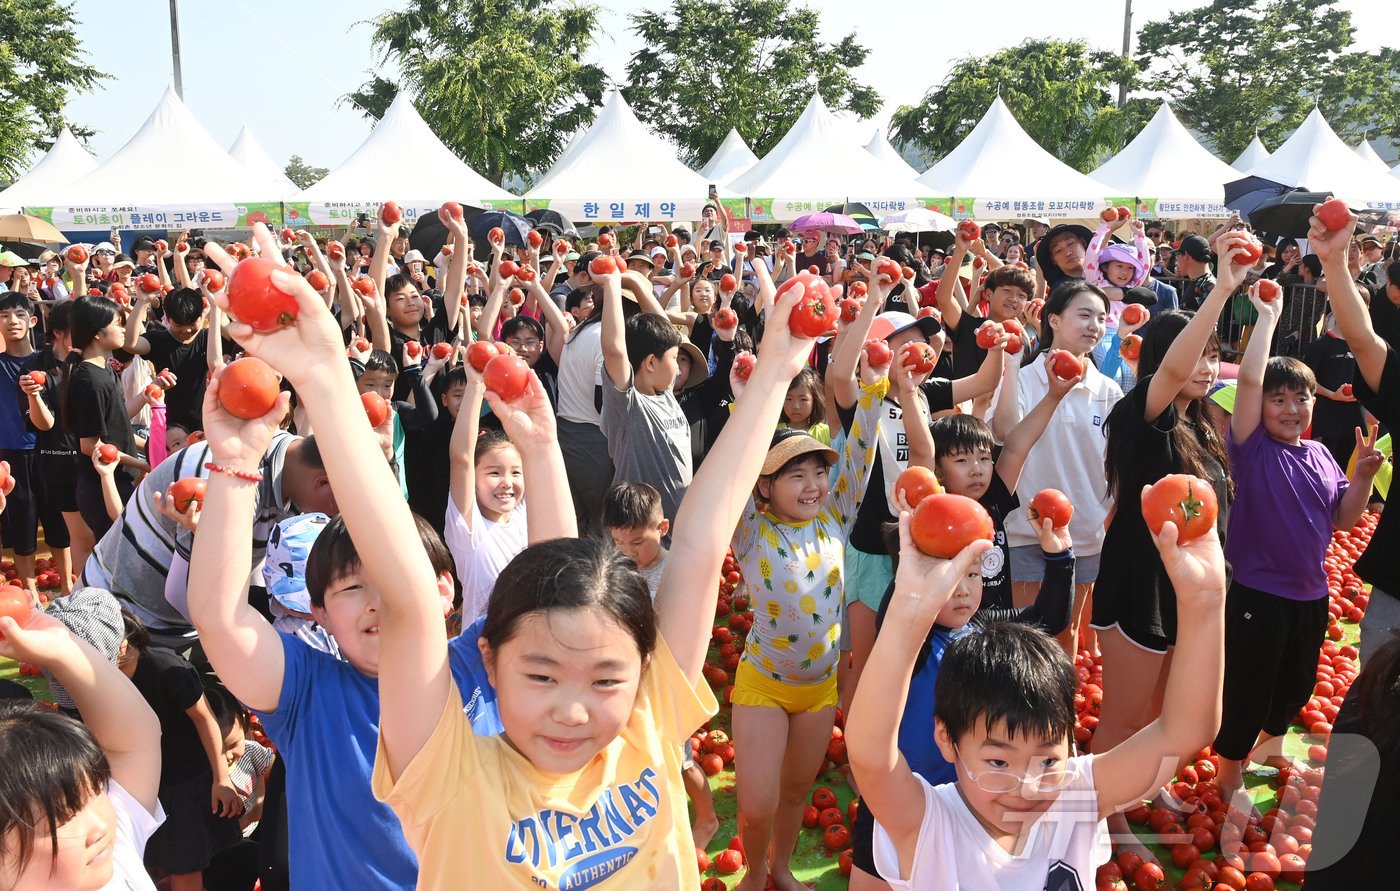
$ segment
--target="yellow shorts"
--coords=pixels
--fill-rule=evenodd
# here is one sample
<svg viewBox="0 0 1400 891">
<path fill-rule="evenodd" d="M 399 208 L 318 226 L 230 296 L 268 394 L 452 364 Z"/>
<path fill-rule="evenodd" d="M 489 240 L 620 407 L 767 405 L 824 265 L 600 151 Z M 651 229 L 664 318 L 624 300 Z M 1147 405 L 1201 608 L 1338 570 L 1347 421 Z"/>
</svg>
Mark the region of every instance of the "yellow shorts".
<svg viewBox="0 0 1400 891">
<path fill-rule="evenodd" d="M 778 708 L 789 714 L 819 711 L 824 708 L 837 706 L 838 700 L 837 673 L 833 672 L 827 679 L 811 684 L 795 685 L 782 682 L 765 675 L 748 661 L 740 661 L 736 674 L 735 686 L 731 696 L 732 704 L 737 705 Z"/>
</svg>

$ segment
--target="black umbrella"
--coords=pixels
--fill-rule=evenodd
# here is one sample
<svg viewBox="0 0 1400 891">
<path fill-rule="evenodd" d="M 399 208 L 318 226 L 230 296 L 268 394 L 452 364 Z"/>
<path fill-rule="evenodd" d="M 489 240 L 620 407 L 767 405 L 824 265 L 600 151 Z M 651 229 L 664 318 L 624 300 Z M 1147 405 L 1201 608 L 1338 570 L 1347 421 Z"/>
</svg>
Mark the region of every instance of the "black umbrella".
<svg viewBox="0 0 1400 891">
<path fill-rule="evenodd" d="M 1263 201 L 1248 214 L 1249 221 L 1255 230 L 1274 236 L 1293 238 L 1305 237 L 1310 229 L 1309 220 L 1312 215 L 1314 206 L 1332 197 L 1332 192 L 1311 192 L 1296 190 Z"/>
<path fill-rule="evenodd" d="M 436 257 L 447 242 L 450 234 L 437 213 L 426 213 L 419 216 L 409 236 L 410 247 L 421 252 L 430 263 Z M 464 208 L 465 214 L 472 211 L 468 208 Z"/>
<path fill-rule="evenodd" d="M 467 216 L 468 233 L 474 243 L 485 244 L 488 240 L 488 233 L 493 228 L 501 228 L 504 233 L 506 246 L 524 248 L 527 244 L 527 235 L 533 227 L 531 221 L 518 214 L 501 210 L 488 210 Z"/>
<path fill-rule="evenodd" d="M 838 213 L 852 217 L 864 230 L 868 231 L 880 229 L 878 220 L 870 209 L 862 203 L 854 202 L 848 202 L 843 204 L 833 205 L 825 208 L 823 212 Z"/>
<path fill-rule="evenodd" d="M 556 211 L 540 208 L 526 214 L 525 218 L 533 223 L 535 229 L 558 236 L 579 237 L 575 225 Z"/>
<path fill-rule="evenodd" d="M 1296 188 L 1259 177 L 1251 176 L 1226 183 L 1224 187 L 1224 203 L 1226 207 L 1237 212 L 1242 217 L 1247 217 L 1256 208 L 1266 201 L 1295 190 Z"/>
</svg>

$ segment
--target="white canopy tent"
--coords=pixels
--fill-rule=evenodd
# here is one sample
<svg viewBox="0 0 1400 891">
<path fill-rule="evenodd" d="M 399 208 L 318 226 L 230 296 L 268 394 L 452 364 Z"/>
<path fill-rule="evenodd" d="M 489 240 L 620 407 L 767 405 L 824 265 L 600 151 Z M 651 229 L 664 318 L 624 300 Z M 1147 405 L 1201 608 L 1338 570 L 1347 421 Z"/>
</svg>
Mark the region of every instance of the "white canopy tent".
<svg viewBox="0 0 1400 891">
<path fill-rule="evenodd" d="M 1121 151 L 1089 175 L 1113 188 L 1114 203 L 1135 204 L 1135 213 L 1146 217 L 1167 219 L 1228 218 L 1231 212 L 1223 205 L 1224 184 L 1239 178 L 1239 172 L 1214 156 L 1193 137 L 1174 115 L 1167 102 L 1163 102 L 1150 122 Z"/>
<path fill-rule="evenodd" d="M 298 191 L 297 186 L 287 177 L 284 171 L 268 154 L 245 124 L 241 129 L 229 149 L 229 155 L 251 172 L 279 185 L 282 189 L 281 196 L 288 199 Z"/>
<path fill-rule="evenodd" d="M 919 177 L 921 194 L 939 196 L 940 210 L 954 217 L 974 217 L 979 220 L 1014 220 L 1028 218 L 1093 218 L 1106 205 L 1105 198 L 1116 190 L 1066 165 L 1044 149 L 1024 131 L 999 95 L 975 128 L 950 153 Z"/>
<path fill-rule="evenodd" d="M 737 177 L 758 162 L 757 157 L 735 128 L 731 128 L 722 143 L 701 170 L 699 174 L 711 183 L 724 183 Z"/>
<path fill-rule="evenodd" d="M 1252 168 L 1268 158 L 1270 154 L 1256 134 L 1246 148 L 1234 161 L 1231 166 L 1241 173 L 1247 172 Z"/>
<path fill-rule="evenodd" d="M 918 207 L 919 185 L 913 178 L 891 169 L 850 138 L 852 129 L 829 111 L 818 93 L 814 95 L 790 130 L 762 160 L 728 184 L 731 190 L 749 199 L 750 217 L 757 221 L 789 221 L 833 204 L 858 201 L 880 216 Z"/>
<path fill-rule="evenodd" d="M 580 224 L 617 223 L 635 221 L 677 221 L 698 219 L 706 202 L 710 182 L 680 161 L 675 147 L 648 130 L 639 120 L 619 91 L 614 90 L 585 134 L 557 160 L 548 172 L 527 193 L 527 205 L 538 208 L 547 207 Z"/>
<path fill-rule="evenodd" d="M 1389 211 L 1400 210 L 1400 181 L 1386 175 L 1364 160 L 1337 136 L 1318 109 L 1314 108 L 1299 128 L 1268 158 L 1247 171 L 1248 175 L 1314 191 L 1329 191 L 1355 207 Z"/>
<path fill-rule="evenodd" d="M 917 179 L 920 171 L 909 165 L 889 141 L 885 128 L 876 130 L 864 148 L 880 162 L 888 167 L 892 171 L 912 179 Z"/>
<path fill-rule="evenodd" d="M 402 206 L 405 221 L 411 226 L 420 214 L 433 213 L 446 201 L 452 200 L 473 206 L 520 210 L 520 199 L 481 176 L 442 143 L 422 119 L 406 92 L 400 92 L 362 144 L 326 177 L 296 195 L 288 205 L 288 217 L 299 216 L 319 225 L 346 225 L 362 212 L 373 219 L 382 203 L 392 200 Z"/>
<path fill-rule="evenodd" d="M 12 213 L 34 203 L 35 198 L 43 198 L 86 175 L 98 167 L 98 162 L 78 141 L 68 128 L 64 127 L 47 153 L 32 167 L 7 188 L 0 192 L 0 213 Z"/>
<path fill-rule="evenodd" d="M 1390 168 L 1378 154 L 1367 140 L 1363 139 L 1354 149 L 1355 153 L 1379 172 L 1390 173 Z"/>
<path fill-rule="evenodd" d="M 66 185 L 29 198 L 33 212 L 63 230 L 239 228 L 260 220 L 274 223 L 280 219 L 282 194 L 277 184 L 255 174 L 229 156 L 188 109 L 169 86 L 138 132 L 114 155 L 86 175 Z"/>
</svg>

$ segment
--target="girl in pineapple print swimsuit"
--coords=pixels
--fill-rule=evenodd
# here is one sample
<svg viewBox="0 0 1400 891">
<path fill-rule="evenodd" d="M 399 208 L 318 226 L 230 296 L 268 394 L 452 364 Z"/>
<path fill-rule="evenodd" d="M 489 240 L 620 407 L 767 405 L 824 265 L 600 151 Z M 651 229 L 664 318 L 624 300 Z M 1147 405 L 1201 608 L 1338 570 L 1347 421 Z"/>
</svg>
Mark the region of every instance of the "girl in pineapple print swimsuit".
<svg viewBox="0 0 1400 891">
<path fill-rule="evenodd" d="M 834 723 L 843 599 L 845 542 L 864 491 L 877 440 L 873 434 L 887 383 L 883 369 L 865 369 L 859 403 L 839 461 L 837 453 L 801 430 L 780 430 L 766 457 L 756 491 L 736 531 L 732 547 L 743 572 L 755 619 L 741 658 L 732 695 L 740 830 L 745 851 L 772 851 L 769 864 L 761 855 L 750 856 L 749 873 L 738 887 L 761 889 L 770 873 L 779 889 L 798 888 L 789 867 L 811 778 L 821 765 Z"/>
</svg>

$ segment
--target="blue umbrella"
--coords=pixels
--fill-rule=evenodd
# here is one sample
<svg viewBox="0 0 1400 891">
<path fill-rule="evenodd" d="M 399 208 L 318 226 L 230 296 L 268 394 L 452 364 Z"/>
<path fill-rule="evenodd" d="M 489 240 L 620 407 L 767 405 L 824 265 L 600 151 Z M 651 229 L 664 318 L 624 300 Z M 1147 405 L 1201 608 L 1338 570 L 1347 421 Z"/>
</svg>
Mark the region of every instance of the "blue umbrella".
<svg viewBox="0 0 1400 891">
<path fill-rule="evenodd" d="M 505 233 L 505 246 L 525 248 L 527 244 L 527 235 L 534 227 L 531 221 L 518 214 L 501 210 L 486 210 L 468 218 L 467 223 L 468 233 L 476 244 L 483 245 L 487 242 L 489 230 L 498 226 Z"/>
</svg>

